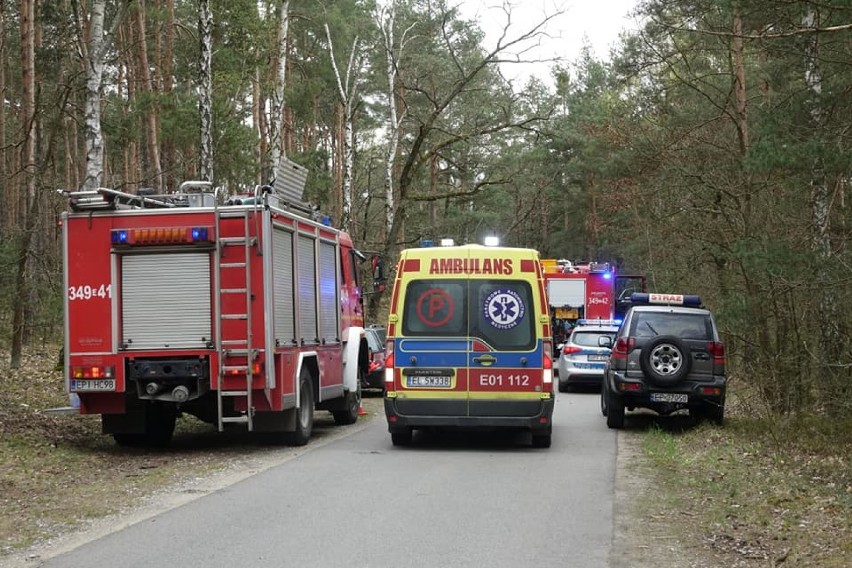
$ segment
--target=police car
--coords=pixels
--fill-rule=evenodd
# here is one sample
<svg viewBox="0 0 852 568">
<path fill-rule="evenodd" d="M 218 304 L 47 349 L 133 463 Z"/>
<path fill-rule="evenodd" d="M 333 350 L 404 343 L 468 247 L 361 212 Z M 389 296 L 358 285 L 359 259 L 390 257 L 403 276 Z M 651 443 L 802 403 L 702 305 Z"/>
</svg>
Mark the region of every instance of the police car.
<svg viewBox="0 0 852 568">
<path fill-rule="evenodd" d="M 558 387 L 560 392 L 566 392 L 574 385 L 592 386 L 600 386 L 603 375 L 605 365 L 609 358 L 611 349 L 602 343 L 612 345 L 621 320 L 590 320 L 580 319 L 572 330 L 566 342 L 561 346 L 557 363 Z"/>
<path fill-rule="evenodd" d="M 634 293 L 631 297 L 631 306 L 612 344 L 612 353 L 605 367 L 601 395 L 601 409 L 610 428 L 623 428 L 626 409 L 647 408 L 664 415 L 686 408 L 691 415 L 709 419 L 719 424 L 723 423 L 726 391 L 725 352 L 713 314 L 704 307 L 700 297 L 687 295 Z"/>
</svg>

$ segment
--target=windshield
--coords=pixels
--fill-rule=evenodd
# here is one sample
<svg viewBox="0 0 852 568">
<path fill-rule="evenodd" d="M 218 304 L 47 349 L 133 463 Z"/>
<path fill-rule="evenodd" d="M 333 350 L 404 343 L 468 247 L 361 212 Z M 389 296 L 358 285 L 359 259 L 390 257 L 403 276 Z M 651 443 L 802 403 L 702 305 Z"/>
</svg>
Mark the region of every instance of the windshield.
<svg viewBox="0 0 852 568">
<path fill-rule="evenodd" d="M 496 350 L 532 350 L 536 341 L 531 288 L 527 282 L 506 280 L 492 281 L 473 279 L 469 280 L 415 280 L 408 283 L 403 318 L 403 331 L 405 335 L 441 337 L 477 337 Z"/>
</svg>

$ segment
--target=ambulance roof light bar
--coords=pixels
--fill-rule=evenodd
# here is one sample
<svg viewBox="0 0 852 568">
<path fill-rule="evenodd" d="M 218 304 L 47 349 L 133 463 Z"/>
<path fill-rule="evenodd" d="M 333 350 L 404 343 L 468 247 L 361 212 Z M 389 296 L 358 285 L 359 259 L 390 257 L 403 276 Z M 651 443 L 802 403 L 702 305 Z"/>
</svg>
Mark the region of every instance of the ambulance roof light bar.
<svg viewBox="0 0 852 568">
<path fill-rule="evenodd" d="M 492 235 L 490 235 L 485 237 L 484 241 L 484 245 L 490 247 L 494 247 L 499 246 L 499 241 L 500 243 L 499 237 Z"/>
<path fill-rule="evenodd" d="M 451 238 L 442 238 L 440 241 L 440 246 L 445 247 L 450 247 L 455 245 L 454 240 Z"/>
</svg>

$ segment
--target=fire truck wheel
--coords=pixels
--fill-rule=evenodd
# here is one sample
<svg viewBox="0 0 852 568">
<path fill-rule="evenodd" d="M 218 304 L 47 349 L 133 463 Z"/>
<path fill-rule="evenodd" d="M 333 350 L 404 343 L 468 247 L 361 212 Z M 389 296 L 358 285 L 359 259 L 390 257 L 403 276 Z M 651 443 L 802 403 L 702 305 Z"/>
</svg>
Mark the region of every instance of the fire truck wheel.
<svg viewBox="0 0 852 568">
<path fill-rule="evenodd" d="M 300 375 L 300 388 L 299 407 L 297 411 L 295 431 L 286 433 L 285 438 L 286 443 L 293 446 L 303 446 L 307 444 L 311 436 L 313 424 L 314 402 L 313 386 L 311 380 L 311 376 L 308 370 L 303 368 Z"/>
<path fill-rule="evenodd" d="M 147 404 L 144 409 L 145 419 L 144 432 L 132 433 L 114 433 L 113 438 L 118 445 L 124 447 L 167 447 L 171 441 L 175 429 L 177 413 L 173 407 L 161 404 Z"/>
<path fill-rule="evenodd" d="M 123 447 L 138 447 L 143 445 L 144 439 L 144 435 L 140 433 L 113 433 L 112 436 L 117 445 Z"/>
<path fill-rule="evenodd" d="M 169 405 L 159 404 L 152 404 L 147 406 L 145 431 L 146 445 L 153 447 L 164 447 L 169 445 L 173 436 L 175 428 L 177 415 L 175 408 Z"/>
<path fill-rule="evenodd" d="M 361 387 L 360 381 L 355 392 L 346 392 L 346 410 L 341 410 L 333 411 L 332 414 L 336 425 L 348 425 L 353 424 L 357 421 L 359 410 L 361 406 Z"/>
</svg>

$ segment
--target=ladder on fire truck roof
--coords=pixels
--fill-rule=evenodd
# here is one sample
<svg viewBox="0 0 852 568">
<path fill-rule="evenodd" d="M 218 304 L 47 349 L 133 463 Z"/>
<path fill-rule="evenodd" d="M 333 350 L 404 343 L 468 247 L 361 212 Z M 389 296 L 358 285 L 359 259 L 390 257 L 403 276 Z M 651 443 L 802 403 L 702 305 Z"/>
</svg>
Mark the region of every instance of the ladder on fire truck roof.
<svg viewBox="0 0 852 568">
<path fill-rule="evenodd" d="M 214 256 L 214 266 L 216 281 L 215 308 L 217 315 L 216 343 L 219 359 L 219 369 L 217 381 L 217 407 L 218 429 L 222 432 L 226 423 L 245 423 L 249 431 L 253 430 L 254 405 L 253 396 L 254 362 L 258 354 L 252 343 L 252 306 L 250 257 L 253 247 L 259 244 L 256 236 L 250 236 L 251 223 L 250 211 L 259 209 L 258 204 L 254 204 L 254 208 L 243 207 L 230 209 L 214 206 L 216 252 Z M 246 405 L 245 415 L 226 416 L 224 398 L 245 399 Z M 239 236 L 223 236 L 223 221 L 227 219 L 242 219 L 242 228 Z M 226 322 L 233 322 L 228 326 L 233 328 L 234 322 L 240 322 L 238 329 L 245 332 L 238 337 L 222 336 Z M 236 390 L 224 388 L 229 376 L 245 378 L 245 386 Z M 243 294 L 245 301 L 245 309 L 240 308 L 235 311 L 232 305 L 240 303 L 228 300 Z M 242 287 L 224 287 L 225 280 L 230 283 L 239 282 Z M 226 312 L 225 305 L 231 306 Z"/>
</svg>

